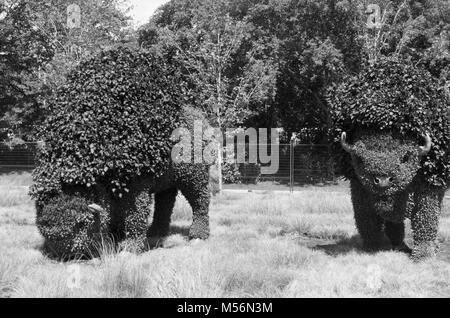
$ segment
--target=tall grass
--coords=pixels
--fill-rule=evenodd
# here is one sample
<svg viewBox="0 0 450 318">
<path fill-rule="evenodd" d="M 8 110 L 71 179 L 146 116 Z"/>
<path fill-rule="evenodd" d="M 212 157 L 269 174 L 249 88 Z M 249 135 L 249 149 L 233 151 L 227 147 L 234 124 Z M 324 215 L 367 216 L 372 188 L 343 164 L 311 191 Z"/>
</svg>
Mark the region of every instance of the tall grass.
<svg viewBox="0 0 450 318">
<path fill-rule="evenodd" d="M 3 257 L 0 260 L 0 298 L 8 297 L 11 293 L 13 289 L 15 281 L 17 278 L 17 271 L 16 273 L 17 265 L 14 260 Z"/>
<path fill-rule="evenodd" d="M 32 183 L 31 173 L 12 173 L 10 174 L 4 174 L 0 175 L 0 207 L 11 207 L 21 205 L 27 205 L 31 203 L 31 199 L 28 194 L 28 188 Z"/>
<path fill-rule="evenodd" d="M 133 298 L 141 298 L 146 296 L 146 294 L 148 283 L 148 275 L 142 262 L 134 255 L 122 251 L 121 253 L 116 255 L 107 257 L 103 259 L 104 265 L 102 269 L 100 290 L 102 291 L 102 296 L 107 297 L 120 298 L 118 297 Z"/>
<path fill-rule="evenodd" d="M 192 211 L 185 199 L 179 196 L 173 213 L 171 235 L 162 242 L 161 247 L 138 255 L 130 252 L 124 244 L 120 248 L 111 240 L 106 238 L 93 250 L 94 260 L 65 263 L 55 262 L 43 256 L 40 250 L 42 239 L 34 224 L 35 212 L 32 202 L 27 198 L 27 187 L 6 186 L 8 182 L 24 185 L 27 176 L 15 176 L 6 181 L 0 179 L 0 188 L 7 189 L 10 199 L 0 198 L 0 297 L 352 297 L 422 297 L 426 296 L 449 297 L 450 290 L 450 200 L 446 200 L 441 221 L 440 236 L 445 248 L 439 259 L 417 264 L 402 254 L 386 251 L 375 254 L 365 254 L 360 249 L 360 240 L 356 234 L 349 195 L 346 191 L 332 191 L 322 188 L 307 188 L 304 192 L 271 194 L 239 193 L 226 193 L 213 197 L 210 210 L 212 235 L 208 241 L 188 241 L 187 235 L 192 218 Z M 72 288 L 68 282 L 71 266 L 75 265 L 80 269 L 79 288 Z M 378 269 L 379 281 L 372 285 L 373 268 Z"/>
<path fill-rule="evenodd" d="M 27 187 L 31 185 L 32 183 L 32 177 L 31 173 L 27 172 L 23 172 L 21 173 L 14 173 L 0 174 L 0 186 L 5 186 L 10 187 L 17 186 L 15 187 L 22 186 Z"/>
<path fill-rule="evenodd" d="M 0 207 L 10 207 L 22 205 L 28 205 L 32 203 L 31 199 L 27 193 L 27 189 L 19 188 L 15 188 L 0 186 Z"/>
</svg>

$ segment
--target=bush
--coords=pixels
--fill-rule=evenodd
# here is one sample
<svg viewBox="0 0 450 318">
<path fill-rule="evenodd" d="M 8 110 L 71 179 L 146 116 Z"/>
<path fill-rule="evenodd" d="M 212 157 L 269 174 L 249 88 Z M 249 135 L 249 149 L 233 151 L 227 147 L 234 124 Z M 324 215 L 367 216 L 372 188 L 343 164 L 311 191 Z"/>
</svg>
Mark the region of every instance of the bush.
<svg viewBox="0 0 450 318">
<path fill-rule="evenodd" d="M 334 161 L 331 155 L 327 152 L 325 152 L 321 149 L 311 148 L 309 151 L 299 154 L 298 159 L 297 158 L 295 160 L 301 163 L 302 170 L 299 171 L 301 177 L 301 181 L 307 184 L 314 184 L 327 182 L 334 181 Z"/>
<path fill-rule="evenodd" d="M 242 176 L 239 168 L 239 164 L 235 163 L 231 163 L 224 161 L 222 165 L 222 173 L 223 183 L 226 184 L 238 184 L 242 183 Z"/>
<path fill-rule="evenodd" d="M 60 258 L 68 258 L 89 256 L 101 237 L 101 234 L 106 231 L 106 216 L 90 211 L 86 199 L 76 196 L 61 195 L 52 199 L 44 205 L 38 205 L 37 225 L 39 230 L 45 239 L 44 250 L 52 256 Z"/>
<path fill-rule="evenodd" d="M 250 163 L 246 163 L 242 164 L 242 162 L 239 166 L 239 170 L 241 181 L 242 182 L 248 184 L 258 184 L 260 180 L 261 176 L 261 166 L 258 164 Z"/>
<path fill-rule="evenodd" d="M 38 166 L 34 174 L 35 184 L 31 193 L 37 198 L 42 198 L 49 194 L 61 193 L 61 184 L 91 187 L 98 183 L 109 184 L 110 190 L 120 196 L 130 190 L 126 187 L 134 177 L 144 174 L 149 174 L 157 177 L 164 172 L 170 158 L 172 144 L 170 137 L 173 130 L 177 128 L 182 107 L 190 103 L 190 96 L 178 67 L 169 61 L 145 51 L 120 48 L 103 52 L 80 64 L 68 77 L 67 81 L 57 92 L 50 104 L 51 113 L 44 123 L 39 137 L 46 142 L 46 147 L 38 154 Z"/>
<path fill-rule="evenodd" d="M 439 186 L 450 186 L 450 101 L 443 89 L 439 87 L 438 80 L 425 70 L 414 66 L 406 61 L 397 59 L 392 58 L 381 58 L 376 64 L 365 67 L 360 74 L 349 79 L 340 85 L 330 90 L 327 99 L 331 108 L 332 128 L 331 134 L 339 153 L 341 172 L 348 177 L 352 177 L 352 170 L 348 154 L 343 151 L 339 144 L 340 136 L 343 131 L 347 132 L 350 138 L 358 128 L 391 131 L 417 139 L 418 142 L 423 143 L 423 136 L 428 132 L 433 139 L 433 147 L 431 151 L 423 160 L 420 174 L 429 184 Z"/>
</svg>

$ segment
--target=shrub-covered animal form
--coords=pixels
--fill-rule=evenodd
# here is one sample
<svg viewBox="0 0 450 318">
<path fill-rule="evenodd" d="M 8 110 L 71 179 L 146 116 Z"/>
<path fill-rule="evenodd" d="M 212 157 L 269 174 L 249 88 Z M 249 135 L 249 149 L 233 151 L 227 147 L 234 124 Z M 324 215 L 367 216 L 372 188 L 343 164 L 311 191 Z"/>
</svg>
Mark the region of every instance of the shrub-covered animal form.
<svg viewBox="0 0 450 318">
<path fill-rule="evenodd" d="M 189 232 L 190 238 L 206 239 L 209 234 L 208 210 L 210 198 L 209 187 L 209 165 L 205 163 L 174 163 L 171 159 L 171 150 L 176 141 L 171 138 L 173 131 L 182 127 L 192 130 L 194 120 L 199 120 L 205 129 L 207 124 L 201 114 L 193 109 L 193 103 L 179 68 L 161 57 L 157 57 L 147 52 L 122 48 L 104 52 L 83 63 L 70 74 L 66 83 L 60 88 L 51 104 L 51 113 L 43 125 L 41 134 L 46 146 L 38 155 L 38 166 L 34 172 L 34 185 L 31 191 L 37 202 L 37 224 L 46 241 L 47 250 L 58 257 L 70 257 L 87 254 L 98 241 L 100 235 L 109 234 L 117 241 L 137 241 L 140 249 L 146 236 L 164 236 L 168 233 L 172 210 L 178 191 L 184 195 L 193 208 L 193 222 Z M 153 194 L 155 198 L 152 227 L 147 226 Z"/>
<path fill-rule="evenodd" d="M 448 95 L 440 88 L 438 81 L 425 71 L 398 60 L 386 58 L 368 67 L 360 74 L 336 88 L 329 96 L 328 100 L 332 107 L 332 116 L 334 123 L 333 134 L 340 149 L 340 166 L 344 175 L 351 180 L 351 192 L 354 209 L 356 224 L 366 249 L 373 250 L 380 248 L 385 234 L 390 240 L 394 249 L 409 252 L 410 248 L 405 243 L 405 230 L 404 221 L 406 217 L 411 218 L 414 243 L 412 252 L 415 259 L 434 256 L 436 252 L 439 218 L 445 192 L 450 183 L 450 105 Z"/>
</svg>

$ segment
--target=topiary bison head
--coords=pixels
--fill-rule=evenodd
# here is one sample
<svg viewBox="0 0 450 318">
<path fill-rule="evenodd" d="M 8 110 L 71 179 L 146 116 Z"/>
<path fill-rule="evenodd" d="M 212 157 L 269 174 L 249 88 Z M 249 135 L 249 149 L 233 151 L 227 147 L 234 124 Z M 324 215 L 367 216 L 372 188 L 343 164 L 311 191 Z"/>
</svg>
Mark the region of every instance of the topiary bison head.
<svg viewBox="0 0 450 318">
<path fill-rule="evenodd" d="M 431 137 L 427 135 L 423 137 L 424 140 L 422 146 L 417 140 L 390 133 L 369 131 L 359 131 L 354 139 L 352 144 L 348 144 L 346 132 L 341 134 L 341 146 L 350 156 L 350 162 L 354 172 L 354 176 L 365 190 L 374 197 L 375 212 L 385 219 L 394 221 L 398 221 L 402 219 L 404 215 L 395 210 L 395 203 L 398 197 L 401 196 L 411 188 L 419 177 L 422 159 L 430 152 L 432 145 Z"/>
<path fill-rule="evenodd" d="M 417 176 L 421 167 L 421 161 L 424 156 L 428 154 L 431 149 L 432 144 L 430 135 L 424 136 L 424 145 L 420 145 L 416 140 L 381 132 L 366 131 L 358 133 L 353 145 L 348 144 L 346 132 L 341 134 L 341 144 L 344 150 L 350 154 L 351 158 L 351 164 L 356 176 L 363 186 L 370 192 L 377 196 L 390 196 L 402 191 L 406 190 Z"/>
<path fill-rule="evenodd" d="M 37 226 L 45 238 L 44 251 L 50 256 L 61 259 L 82 258 L 95 252 L 103 233 L 106 229 L 104 222 L 105 217 L 104 212 L 93 209 L 85 198 L 74 196 L 62 195 L 49 200 L 46 204 L 37 204 L 38 217 L 37 218 Z"/>
</svg>

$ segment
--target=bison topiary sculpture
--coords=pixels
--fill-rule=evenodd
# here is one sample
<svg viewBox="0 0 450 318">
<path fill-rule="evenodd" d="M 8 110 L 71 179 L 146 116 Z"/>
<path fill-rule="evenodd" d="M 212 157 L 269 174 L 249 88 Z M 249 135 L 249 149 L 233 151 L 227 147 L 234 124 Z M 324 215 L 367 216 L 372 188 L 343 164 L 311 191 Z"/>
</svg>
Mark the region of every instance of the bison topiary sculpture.
<svg viewBox="0 0 450 318">
<path fill-rule="evenodd" d="M 339 153 L 339 161 L 342 172 L 351 181 L 351 192 L 357 228 L 361 236 L 365 249 L 374 251 L 380 248 L 385 234 L 390 240 L 394 249 L 411 253 L 414 259 L 433 257 L 436 253 L 439 218 L 445 193 L 450 184 L 450 107 L 449 96 L 440 88 L 441 84 L 426 71 L 415 67 L 406 62 L 392 58 L 383 58 L 376 63 L 367 67 L 357 76 L 351 78 L 333 90 L 328 97 L 332 112 L 333 127 L 332 134 Z M 411 218 L 414 244 L 412 251 L 405 243 L 405 218 Z"/>
<path fill-rule="evenodd" d="M 176 163 L 171 160 L 171 151 L 176 141 L 171 137 L 174 131 L 182 127 L 192 130 L 194 120 L 199 120 L 205 129 L 207 124 L 201 113 L 189 106 L 195 106 L 178 67 L 166 59 L 144 51 L 125 48 L 119 48 L 103 52 L 84 62 L 71 72 L 65 84 L 59 89 L 50 105 L 50 114 L 43 125 L 40 135 L 45 142 L 45 146 L 38 155 L 38 165 L 34 172 L 34 183 L 32 194 L 36 200 L 38 228 L 46 240 L 45 246 L 48 253 L 57 257 L 71 258 L 78 256 L 88 256 L 103 234 L 111 235 L 116 242 L 133 241 L 141 250 L 146 236 L 160 237 L 168 234 L 172 211 L 178 190 L 186 197 L 193 210 L 193 221 L 189 234 L 190 238 L 206 239 L 209 234 L 208 212 L 210 199 L 209 184 L 209 165 L 205 163 Z M 155 194 L 153 224 L 148 228 L 152 193 Z"/>
</svg>

